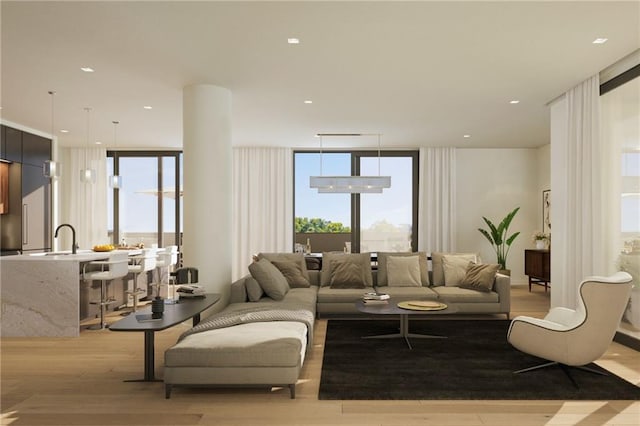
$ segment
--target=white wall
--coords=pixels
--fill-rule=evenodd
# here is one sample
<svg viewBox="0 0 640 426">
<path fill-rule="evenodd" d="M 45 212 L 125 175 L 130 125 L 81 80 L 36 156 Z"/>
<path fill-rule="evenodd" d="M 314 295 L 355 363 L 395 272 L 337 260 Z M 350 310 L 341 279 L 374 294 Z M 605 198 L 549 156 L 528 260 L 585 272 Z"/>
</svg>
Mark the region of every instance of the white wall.
<svg viewBox="0 0 640 426">
<path fill-rule="evenodd" d="M 524 284 L 528 281 L 524 273 L 524 248 L 534 248 L 531 239 L 532 233 L 540 228 L 542 215 L 538 211 L 541 206 L 541 193 L 539 189 L 538 149 L 458 149 L 456 154 L 457 158 L 457 252 L 479 252 L 484 262 L 496 262 L 496 256 L 490 244 L 477 229 L 486 227 L 481 217 L 485 216 L 497 225 L 510 211 L 519 206 L 520 210 L 511 224 L 510 234 L 517 231 L 521 232 L 512 246 L 507 259 L 507 267 L 511 270 L 512 284 Z"/>
</svg>

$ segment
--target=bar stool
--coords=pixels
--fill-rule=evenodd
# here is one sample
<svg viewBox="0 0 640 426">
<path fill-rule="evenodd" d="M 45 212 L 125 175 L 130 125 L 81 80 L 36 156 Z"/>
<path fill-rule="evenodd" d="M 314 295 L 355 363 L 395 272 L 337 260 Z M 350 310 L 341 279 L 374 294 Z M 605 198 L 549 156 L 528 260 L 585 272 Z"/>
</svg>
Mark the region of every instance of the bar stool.
<svg viewBox="0 0 640 426">
<path fill-rule="evenodd" d="M 167 278 L 167 285 L 171 284 L 171 279 L 172 275 L 170 270 L 173 266 L 177 264 L 178 260 L 178 246 L 174 245 L 165 247 L 164 251 L 158 254 L 158 259 L 156 263 L 156 270 L 158 275 L 156 283 L 151 285 L 155 286 L 159 286 L 163 285 L 163 277 L 161 276 L 162 268 L 168 268 L 167 274 L 165 275 Z M 170 296 L 168 293 L 168 299 Z"/>
<path fill-rule="evenodd" d="M 94 261 L 83 264 L 83 279 L 89 281 L 101 280 L 101 293 L 100 300 L 96 302 L 89 302 L 92 304 L 100 304 L 100 324 L 93 325 L 88 327 L 89 329 L 98 330 L 109 327 L 105 320 L 105 315 L 106 307 L 110 304 L 115 303 L 115 298 L 107 298 L 107 286 L 106 282 L 119 278 L 125 277 L 128 273 L 128 255 L 126 251 L 114 251 L 109 254 L 109 259 L 105 261 Z M 87 266 L 99 266 L 102 268 L 98 271 L 86 271 Z"/>
<path fill-rule="evenodd" d="M 146 290 L 138 287 L 138 283 L 137 281 L 140 274 L 150 271 L 156 268 L 157 258 L 157 249 L 143 249 L 141 254 L 138 256 L 132 256 L 129 258 L 135 262 L 128 265 L 128 272 L 134 274 L 133 286 L 125 291 L 128 300 L 129 296 L 133 297 L 133 311 L 136 312 L 138 304 L 138 296 L 145 293 Z"/>
</svg>

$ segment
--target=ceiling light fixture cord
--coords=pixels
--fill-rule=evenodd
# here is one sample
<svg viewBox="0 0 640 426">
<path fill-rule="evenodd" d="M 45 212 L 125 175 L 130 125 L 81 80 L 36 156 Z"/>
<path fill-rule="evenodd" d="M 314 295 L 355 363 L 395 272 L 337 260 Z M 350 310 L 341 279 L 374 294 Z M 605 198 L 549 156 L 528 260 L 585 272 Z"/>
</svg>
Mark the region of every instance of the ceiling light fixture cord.
<svg viewBox="0 0 640 426">
<path fill-rule="evenodd" d="M 323 176 L 323 138 L 321 134 L 320 137 L 320 176 Z"/>
<path fill-rule="evenodd" d="M 88 170 L 87 156 L 87 152 L 89 144 L 90 136 L 89 132 L 90 126 L 90 114 L 91 108 L 89 107 L 85 107 L 85 111 L 87 112 L 87 120 L 86 118 L 87 124 L 87 136 L 85 146 L 84 154 L 84 158 L 85 170 Z"/>
</svg>

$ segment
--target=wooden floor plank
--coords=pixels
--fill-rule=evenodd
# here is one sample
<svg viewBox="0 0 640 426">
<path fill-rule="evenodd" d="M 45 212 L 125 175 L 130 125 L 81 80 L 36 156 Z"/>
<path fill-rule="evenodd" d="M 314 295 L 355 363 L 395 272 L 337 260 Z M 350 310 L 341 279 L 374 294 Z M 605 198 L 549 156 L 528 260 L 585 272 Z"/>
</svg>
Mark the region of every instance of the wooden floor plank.
<svg viewBox="0 0 640 426">
<path fill-rule="evenodd" d="M 143 335 L 139 333 L 83 330 L 78 338 L 4 338 L 0 340 L 1 408 L 3 425 L 241 425 L 363 425 L 395 426 L 430 425 L 485 426 L 489 425 L 548 426 L 573 424 L 582 426 L 599 425 L 640 425 L 640 403 L 635 401 L 323 401 L 317 399 L 321 371 L 327 320 L 316 321 L 314 347 L 309 352 L 296 389 L 296 400 L 290 400 L 288 388 L 175 388 L 171 399 L 165 400 L 163 383 L 126 383 L 122 380 L 142 377 L 143 366 Z M 633 383 L 640 383 L 640 358 L 639 353 L 614 342 L 598 363 Z M 514 287 L 512 291 L 512 317 L 521 314 L 538 317 L 543 316 L 549 309 L 549 295 L 537 289 L 530 293 L 526 287 Z M 163 377 L 163 354 L 190 325 L 186 323 L 155 334 L 156 377 Z M 479 316 L 479 320 L 491 317 Z"/>
</svg>

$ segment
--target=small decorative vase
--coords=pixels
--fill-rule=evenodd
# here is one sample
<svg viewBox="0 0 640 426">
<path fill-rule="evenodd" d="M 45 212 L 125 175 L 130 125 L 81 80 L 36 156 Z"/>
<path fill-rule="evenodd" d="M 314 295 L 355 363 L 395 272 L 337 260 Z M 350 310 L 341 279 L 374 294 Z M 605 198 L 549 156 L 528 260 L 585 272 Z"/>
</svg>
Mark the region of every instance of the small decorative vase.
<svg viewBox="0 0 640 426">
<path fill-rule="evenodd" d="M 152 300 L 151 308 L 152 312 L 152 317 L 155 318 L 161 318 L 163 314 L 164 310 L 164 301 L 161 297 L 157 297 Z"/>
<path fill-rule="evenodd" d="M 540 249 L 545 249 L 545 244 L 544 240 L 536 240 L 536 249 L 542 250 Z"/>
</svg>

